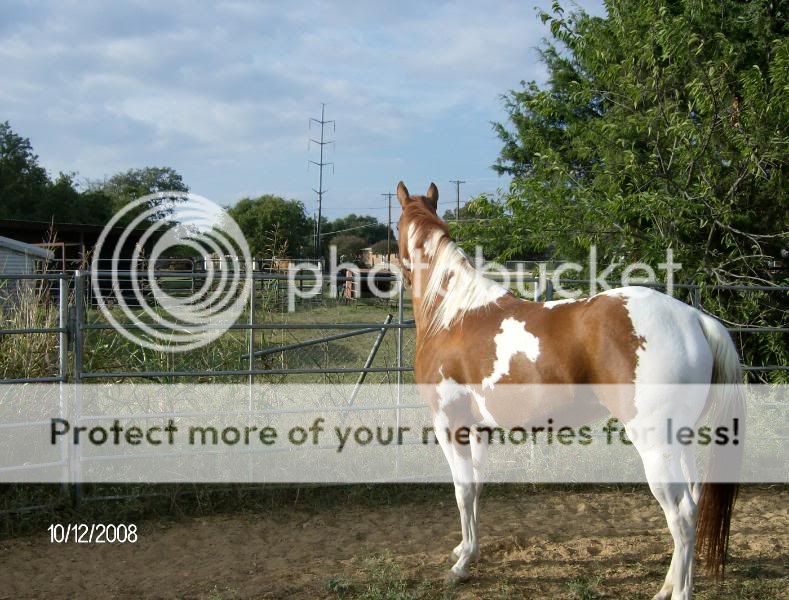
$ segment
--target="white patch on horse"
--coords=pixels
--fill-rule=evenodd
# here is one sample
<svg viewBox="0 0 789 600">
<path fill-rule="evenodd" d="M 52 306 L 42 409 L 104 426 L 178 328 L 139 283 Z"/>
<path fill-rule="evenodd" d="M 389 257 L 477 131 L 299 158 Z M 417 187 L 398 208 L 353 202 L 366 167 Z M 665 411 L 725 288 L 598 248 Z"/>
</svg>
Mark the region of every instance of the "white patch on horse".
<svg viewBox="0 0 789 600">
<path fill-rule="evenodd" d="M 529 361 L 535 362 L 540 355 L 539 339 L 531 333 L 526 330 L 526 323 L 510 317 L 503 320 L 501 324 L 501 333 L 497 334 L 494 339 L 496 346 L 496 358 L 493 371 L 490 376 L 483 379 L 483 389 L 493 389 L 498 381 L 509 373 L 510 363 L 513 357 L 519 353 L 524 353 Z"/>
<path fill-rule="evenodd" d="M 549 309 L 549 310 L 557 306 L 565 304 L 573 303 L 579 300 L 573 298 L 563 299 L 543 302 L 543 308 Z M 580 300 L 581 301 L 586 301 L 585 300 Z"/>
<path fill-rule="evenodd" d="M 438 250 L 441 240 L 445 235 L 443 231 L 436 229 L 426 238 L 423 244 L 423 250 L 426 257 L 433 258 Z"/>
<path fill-rule="evenodd" d="M 467 257 L 454 242 L 444 235 L 436 236 L 432 234 L 430 248 L 433 253 L 428 279 L 422 298 L 425 306 L 432 308 L 432 317 L 427 328 L 428 333 L 435 333 L 440 330 L 449 328 L 455 322 L 462 319 L 467 312 L 493 304 L 500 298 L 510 292 L 506 288 L 484 277 L 482 273 L 476 270 Z M 409 229 L 409 235 L 414 233 Z"/>
<path fill-rule="evenodd" d="M 486 405 L 485 397 L 479 394 L 469 385 L 460 384 L 452 378 L 444 376 L 443 365 L 439 367 L 439 373 L 443 379 L 436 386 L 436 390 L 439 400 L 439 412 L 443 414 L 447 407 L 461 399 L 473 397 L 478 407 L 482 420 L 478 425 L 493 427 L 498 425 Z"/>
<path fill-rule="evenodd" d="M 486 399 L 482 395 L 472 391 L 475 400 L 480 413 L 482 417 L 482 421 L 479 425 L 487 427 L 497 427 L 498 424 L 493 416 L 488 409 L 486 403 Z"/>
<path fill-rule="evenodd" d="M 632 286 L 604 291 L 598 295 L 614 296 L 623 299 L 633 328 L 634 335 L 642 341 L 637 349 L 637 361 L 634 384 L 656 384 L 667 381 L 691 384 L 709 384 L 712 367 L 712 359 L 707 341 L 699 323 L 701 313 L 692 307 L 672 297 L 642 286 Z"/>
<path fill-rule="evenodd" d="M 418 229 L 415 224 L 409 222 L 407 229 L 407 244 L 409 252 L 409 255 L 413 256 L 416 250 L 415 243 L 416 237 L 417 239 Z"/>
<path fill-rule="evenodd" d="M 451 377 L 447 378 L 444 377 L 442 367 L 438 370 L 443 379 L 436 385 L 436 389 L 439 399 L 439 406 L 442 410 L 451 404 L 469 394 L 469 390 L 468 386 L 460 384 Z"/>
</svg>

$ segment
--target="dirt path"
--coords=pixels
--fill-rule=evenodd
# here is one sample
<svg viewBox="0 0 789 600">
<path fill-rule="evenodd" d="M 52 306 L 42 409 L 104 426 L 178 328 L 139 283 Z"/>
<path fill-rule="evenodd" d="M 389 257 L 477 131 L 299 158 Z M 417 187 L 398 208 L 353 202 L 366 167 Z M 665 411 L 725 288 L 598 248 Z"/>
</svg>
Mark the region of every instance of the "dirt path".
<svg viewBox="0 0 789 600">
<path fill-rule="evenodd" d="M 447 590 L 442 580 L 450 564 L 449 552 L 459 540 L 458 521 L 452 497 L 441 503 L 420 502 L 376 509 L 353 507 L 315 512 L 290 509 L 268 514 L 198 518 L 175 523 L 139 522 L 140 541 L 132 545 L 54 545 L 42 536 L 0 542 L 0 599 L 35 598 L 208 598 L 215 600 L 238 598 L 355 598 L 404 600 L 410 598 L 650 598 L 659 588 L 669 562 L 670 540 L 661 512 L 647 493 L 581 492 L 556 491 L 514 497 L 482 497 L 482 560 L 471 583 Z M 698 598 L 779 598 L 789 587 L 789 491 L 747 490 L 742 493 L 735 513 L 731 546 L 733 558 L 725 588 L 717 588 L 701 577 L 696 586 Z"/>
</svg>

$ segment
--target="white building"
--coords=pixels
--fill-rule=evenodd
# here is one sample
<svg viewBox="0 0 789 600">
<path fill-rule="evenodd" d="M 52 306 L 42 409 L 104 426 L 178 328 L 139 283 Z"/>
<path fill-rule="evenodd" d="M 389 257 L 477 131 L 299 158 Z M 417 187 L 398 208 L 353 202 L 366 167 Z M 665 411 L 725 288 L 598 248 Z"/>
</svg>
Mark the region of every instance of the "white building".
<svg viewBox="0 0 789 600">
<path fill-rule="evenodd" d="M 46 267 L 46 263 L 53 258 L 54 254 L 52 251 L 30 244 L 9 238 L 0 236 L 0 275 L 29 275 L 43 272 Z M 35 282 L 26 282 L 19 280 L 1 278 L 0 283 L 0 301 L 7 300 L 11 294 L 31 286 Z"/>
</svg>

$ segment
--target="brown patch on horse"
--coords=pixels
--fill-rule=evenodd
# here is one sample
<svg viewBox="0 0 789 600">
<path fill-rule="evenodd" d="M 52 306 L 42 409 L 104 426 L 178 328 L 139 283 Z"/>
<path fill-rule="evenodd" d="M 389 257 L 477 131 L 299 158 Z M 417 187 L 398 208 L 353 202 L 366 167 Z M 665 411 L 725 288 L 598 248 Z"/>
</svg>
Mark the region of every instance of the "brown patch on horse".
<svg viewBox="0 0 789 600">
<path fill-rule="evenodd" d="M 486 406 L 497 422 L 521 422 L 544 417 L 551 411 L 573 410 L 580 423 L 601 415 L 600 404 L 621 421 L 628 422 L 636 415 L 632 386 L 608 387 L 604 384 L 632 384 L 635 380 L 639 349 L 643 349 L 646 341 L 635 333 L 624 299 L 616 296 L 599 296 L 586 300 L 545 308 L 543 304 L 525 301 L 509 295 L 488 306 L 469 311 L 462 321 L 436 335 L 417 340 L 416 381 L 437 383 L 441 380 L 440 367 L 445 378 L 451 378 L 460 384 L 470 384 L 486 397 Z M 506 374 L 498 379 L 492 389 L 482 389 L 482 381 L 493 373 L 497 354 L 496 336 L 501 332 L 501 324 L 508 317 L 523 323 L 526 331 L 539 340 L 539 355 L 534 363 L 522 353 L 512 355 Z M 575 384 L 598 385 L 596 401 L 591 395 L 587 398 L 564 397 L 559 391 L 549 399 L 527 398 L 514 399 L 505 391 L 508 384 Z M 501 394 L 496 392 L 496 386 L 503 386 Z"/>
</svg>

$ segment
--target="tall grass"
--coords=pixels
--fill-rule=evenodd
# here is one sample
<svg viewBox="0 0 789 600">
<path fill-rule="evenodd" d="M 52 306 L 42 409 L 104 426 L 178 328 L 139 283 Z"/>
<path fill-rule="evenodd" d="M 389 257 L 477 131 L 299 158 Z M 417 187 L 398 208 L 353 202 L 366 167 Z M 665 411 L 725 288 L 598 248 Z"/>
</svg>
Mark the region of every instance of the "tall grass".
<svg viewBox="0 0 789 600">
<path fill-rule="evenodd" d="M 57 281 L 35 280 L 2 280 L 0 284 L 0 329 L 57 328 L 59 324 L 59 315 L 57 297 Z M 41 377 L 58 375 L 59 361 L 58 333 L 26 333 L 24 334 L 0 334 L 0 379 Z"/>
</svg>

